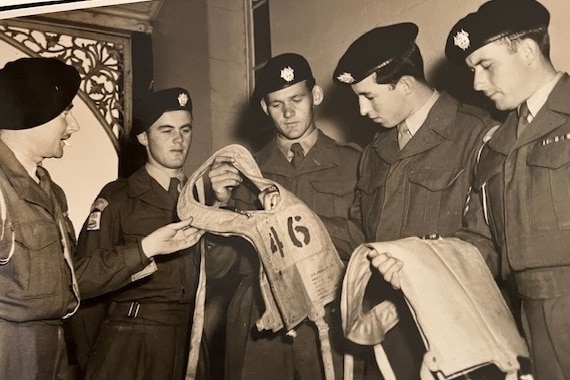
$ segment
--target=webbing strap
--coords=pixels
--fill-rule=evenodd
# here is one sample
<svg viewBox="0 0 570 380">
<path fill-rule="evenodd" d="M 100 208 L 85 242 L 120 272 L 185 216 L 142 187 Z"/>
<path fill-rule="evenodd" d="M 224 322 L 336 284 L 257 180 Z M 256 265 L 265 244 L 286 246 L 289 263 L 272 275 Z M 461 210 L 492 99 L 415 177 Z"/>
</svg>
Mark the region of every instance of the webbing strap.
<svg viewBox="0 0 570 380">
<path fill-rule="evenodd" d="M 195 300 L 195 304 L 190 342 L 190 347 L 187 366 L 186 377 L 187 380 L 194 380 L 196 377 L 200 351 L 201 341 L 203 334 L 203 330 L 205 314 L 206 283 L 205 260 L 205 240 L 202 238 L 199 243 L 200 257 L 199 281 Z M 196 182 L 196 188 L 200 202 L 205 202 L 205 198 L 203 182 L 202 180 Z"/>
</svg>

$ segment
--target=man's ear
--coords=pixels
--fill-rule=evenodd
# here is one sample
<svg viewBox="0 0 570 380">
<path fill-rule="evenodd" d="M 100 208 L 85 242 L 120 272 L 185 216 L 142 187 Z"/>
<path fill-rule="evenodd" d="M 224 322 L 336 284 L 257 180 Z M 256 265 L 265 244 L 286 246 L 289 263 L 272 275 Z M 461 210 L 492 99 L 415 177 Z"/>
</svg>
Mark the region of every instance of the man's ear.
<svg viewBox="0 0 570 380">
<path fill-rule="evenodd" d="M 529 38 L 525 38 L 520 41 L 517 49 L 521 54 L 522 58 L 527 65 L 531 65 L 536 59 L 539 54 L 540 49 L 537 43 L 533 40 Z"/>
<path fill-rule="evenodd" d="M 148 136 L 146 131 L 142 132 L 136 136 L 137 139 L 140 144 L 146 147 L 147 145 L 148 147 Z"/>
<path fill-rule="evenodd" d="M 400 89 L 407 95 L 413 92 L 416 83 L 415 82 L 414 78 L 408 75 L 403 75 L 398 81 L 396 86 L 400 86 Z"/>
<path fill-rule="evenodd" d="M 312 89 L 313 103 L 314 105 L 318 105 L 321 104 L 324 98 L 324 94 L 323 90 L 319 85 L 315 84 Z"/>
<path fill-rule="evenodd" d="M 260 105 L 265 114 L 268 115 L 268 107 L 264 98 L 263 97 L 260 101 Z"/>
</svg>

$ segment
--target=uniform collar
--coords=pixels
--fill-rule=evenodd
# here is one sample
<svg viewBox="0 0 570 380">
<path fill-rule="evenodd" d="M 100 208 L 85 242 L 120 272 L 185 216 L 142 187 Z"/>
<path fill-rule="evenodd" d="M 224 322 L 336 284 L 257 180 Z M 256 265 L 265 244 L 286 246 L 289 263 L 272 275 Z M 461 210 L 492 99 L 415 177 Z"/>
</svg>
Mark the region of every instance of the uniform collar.
<svg viewBox="0 0 570 380">
<path fill-rule="evenodd" d="M 159 183 L 161 187 L 168 191 L 170 184 L 170 179 L 172 178 L 169 173 L 167 173 L 159 168 L 154 166 L 147 162 L 145 165 L 145 169 L 149 175 L 151 177 Z M 179 179 L 181 183 L 184 183 L 186 179 L 182 169 L 180 169 L 180 172 L 174 177 Z"/>
<path fill-rule="evenodd" d="M 299 140 L 289 140 L 285 138 L 280 135 L 277 135 L 276 140 L 277 145 L 282 154 L 286 157 L 289 162 L 292 160 L 293 154 L 290 150 L 292 143 L 299 143 L 303 149 L 305 156 L 309 152 L 316 143 L 318 138 L 318 131 L 316 127 L 309 135 L 305 136 Z"/>
<path fill-rule="evenodd" d="M 528 121 L 531 122 L 546 102 L 551 92 L 562 76 L 562 72 L 557 72 L 553 78 L 547 82 L 538 90 L 527 99 L 526 102 L 530 113 Z M 516 110 L 520 109 L 520 104 L 519 106 Z"/>
<path fill-rule="evenodd" d="M 439 92 L 436 90 L 434 88 L 432 94 L 423 105 L 405 120 L 407 126 L 412 136 L 415 134 L 424 123 L 431 109 L 437 101 L 439 97 Z"/>
</svg>

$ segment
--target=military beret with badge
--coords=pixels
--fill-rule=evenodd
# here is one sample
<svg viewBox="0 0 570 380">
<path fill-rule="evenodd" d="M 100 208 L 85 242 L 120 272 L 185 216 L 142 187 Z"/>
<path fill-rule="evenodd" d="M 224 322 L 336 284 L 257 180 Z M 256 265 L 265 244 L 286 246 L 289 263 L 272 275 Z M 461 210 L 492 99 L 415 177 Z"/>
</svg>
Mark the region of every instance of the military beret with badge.
<svg viewBox="0 0 570 380">
<path fill-rule="evenodd" d="M 543 28 L 547 29 L 550 19 L 550 14 L 544 6 L 535 0 L 492 0 L 481 5 L 477 11 L 469 14 L 457 22 L 450 31 L 446 43 L 445 51 L 446 55 L 452 62 L 465 63 L 465 59 L 472 53 L 485 45 L 504 38 L 516 38 L 522 36 L 527 32 Z"/>
<path fill-rule="evenodd" d="M 47 123 L 62 113 L 71 103 L 79 88 L 81 80 L 79 73 L 74 67 L 54 58 L 33 57 L 35 58 L 23 58 L 7 63 L 0 71 L 0 125 L 0 129 L 18 130 L 32 128 Z"/>
<path fill-rule="evenodd" d="M 259 100 L 266 95 L 273 92 L 286 88 L 303 81 L 312 81 L 314 84 L 314 78 L 308 61 L 301 55 L 293 53 L 284 53 L 270 59 L 263 67 L 260 71 L 259 76 L 256 81 L 256 85 L 254 93 L 254 100 Z"/>
<path fill-rule="evenodd" d="M 163 113 L 170 111 L 183 110 L 190 112 L 192 114 L 193 107 L 191 98 L 189 93 L 186 89 L 178 87 L 156 91 L 147 96 L 143 103 L 139 122 L 133 124 L 133 130 L 132 132 L 135 136 L 145 131 L 157 120 L 161 117 Z"/>
<path fill-rule="evenodd" d="M 333 80 L 336 84 L 343 85 L 351 85 L 359 82 L 378 70 L 388 73 L 395 71 L 402 60 L 400 59 L 408 56 L 413 52 L 416 47 L 415 42 L 418 32 L 418 27 L 414 23 L 406 22 L 385 26 L 377 27 L 365 33 L 352 43 L 340 59 L 334 72 L 333 76 Z"/>
</svg>

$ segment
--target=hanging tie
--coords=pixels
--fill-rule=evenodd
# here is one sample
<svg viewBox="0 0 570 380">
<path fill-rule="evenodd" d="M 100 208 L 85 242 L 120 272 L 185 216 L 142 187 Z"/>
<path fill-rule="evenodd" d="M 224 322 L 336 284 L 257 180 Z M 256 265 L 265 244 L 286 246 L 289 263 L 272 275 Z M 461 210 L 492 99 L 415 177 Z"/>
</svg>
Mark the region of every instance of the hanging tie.
<svg viewBox="0 0 570 380">
<path fill-rule="evenodd" d="M 299 143 L 295 143 L 291 145 L 290 149 L 293 154 L 293 159 L 292 157 L 291 163 L 294 168 L 296 168 L 300 167 L 305 157 L 304 152 L 302 147 Z"/>
<path fill-rule="evenodd" d="M 181 221 L 178 217 L 176 207 L 179 195 L 180 187 L 181 187 L 181 183 L 179 179 L 175 177 L 171 177 L 169 185 L 168 192 L 170 196 L 173 200 L 175 205 L 172 216 L 174 222 Z"/>
<path fill-rule="evenodd" d="M 517 136 L 517 139 L 521 135 L 526 128 L 526 127 L 529 123 L 529 119 L 530 111 L 528 107 L 526 100 L 525 102 L 520 105 L 518 112 Z"/>
<path fill-rule="evenodd" d="M 51 190 L 47 170 L 41 166 L 37 166 L 36 173 L 36 175 L 39 180 L 39 185 L 50 198 L 51 200 Z"/>
<path fill-rule="evenodd" d="M 398 141 L 400 150 L 402 150 L 407 143 L 409 142 L 412 137 L 411 133 L 405 121 L 404 121 L 398 125 Z"/>
<path fill-rule="evenodd" d="M 181 182 L 178 178 L 174 177 L 170 179 L 170 181 L 168 191 L 168 192 L 172 199 L 176 202 L 178 199 L 181 183 Z"/>
</svg>

